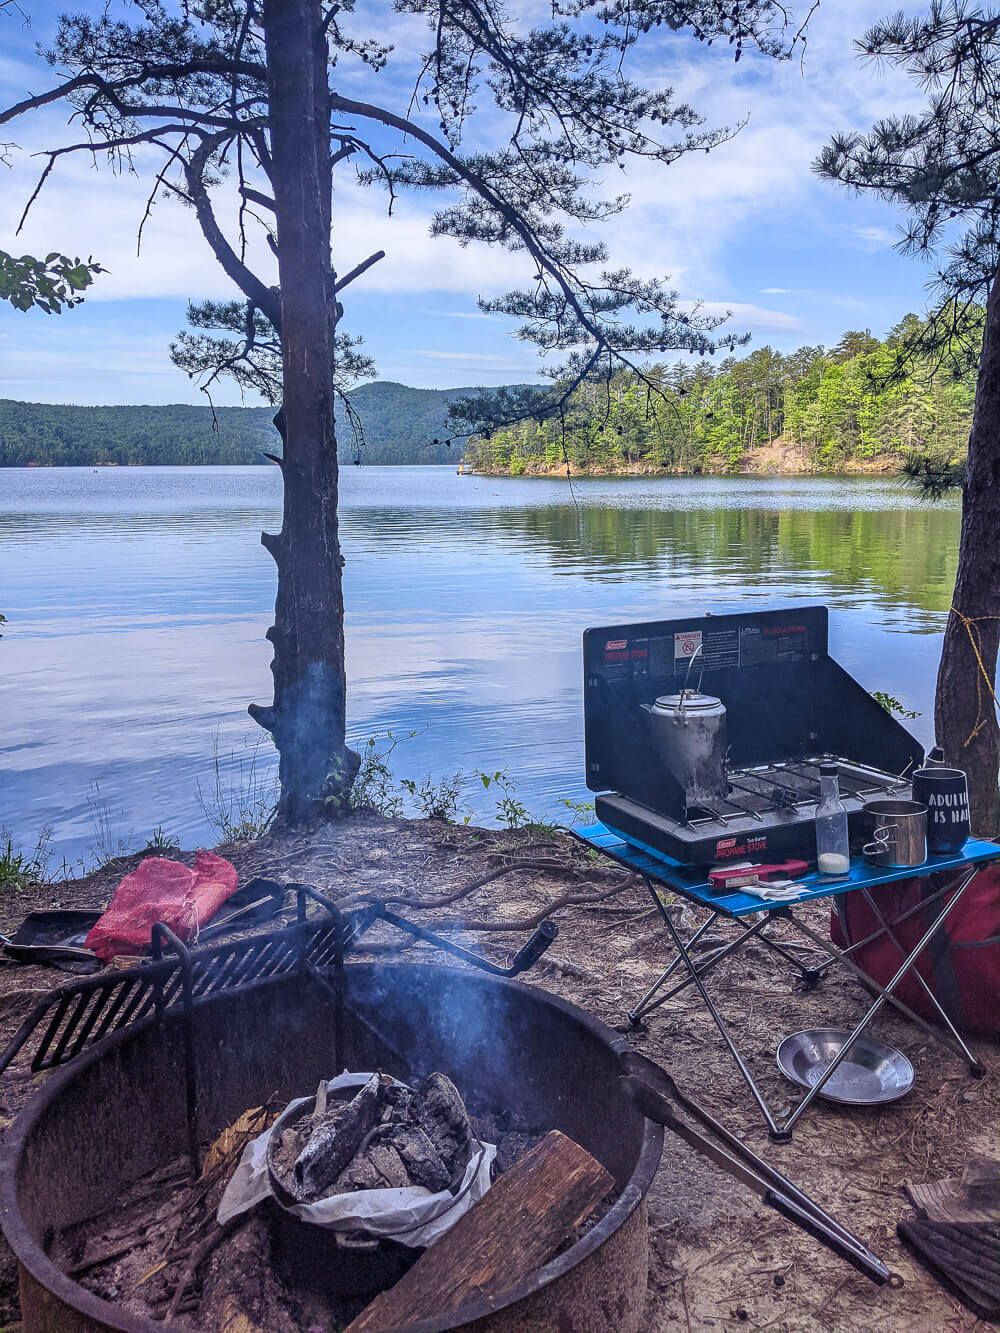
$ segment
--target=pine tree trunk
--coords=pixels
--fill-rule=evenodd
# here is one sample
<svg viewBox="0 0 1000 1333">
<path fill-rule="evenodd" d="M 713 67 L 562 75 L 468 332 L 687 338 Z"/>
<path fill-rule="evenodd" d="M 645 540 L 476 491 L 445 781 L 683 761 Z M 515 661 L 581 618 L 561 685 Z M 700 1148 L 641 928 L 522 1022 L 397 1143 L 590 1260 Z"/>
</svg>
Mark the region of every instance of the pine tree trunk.
<svg viewBox="0 0 1000 1333">
<path fill-rule="evenodd" d="M 989 294 L 963 497 L 959 559 L 952 611 L 947 624 L 937 684 L 935 719 L 938 737 L 948 763 L 968 772 L 973 830 L 983 836 L 1000 834 L 1000 731 L 991 691 L 995 684 L 1000 626 L 1000 500 L 1000 272 Z"/>
<path fill-rule="evenodd" d="M 250 706 L 251 716 L 273 734 L 278 751 L 281 792 L 278 816 L 286 824 L 300 823 L 326 807 L 342 805 L 357 769 L 357 756 L 346 749 L 342 563 L 337 520 L 338 478 L 332 392 L 333 344 L 336 314 L 330 246 L 331 178 L 326 44 L 321 31 L 321 0 L 264 0 L 263 19 L 267 49 L 272 166 L 270 174 L 275 198 L 283 360 L 283 405 L 277 422 L 283 437 L 283 520 L 280 535 L 261 535 L 279 570 L 274 623 L 267 635 L 273 645 L 274 698 L 272 707 Z"/>
</svg>

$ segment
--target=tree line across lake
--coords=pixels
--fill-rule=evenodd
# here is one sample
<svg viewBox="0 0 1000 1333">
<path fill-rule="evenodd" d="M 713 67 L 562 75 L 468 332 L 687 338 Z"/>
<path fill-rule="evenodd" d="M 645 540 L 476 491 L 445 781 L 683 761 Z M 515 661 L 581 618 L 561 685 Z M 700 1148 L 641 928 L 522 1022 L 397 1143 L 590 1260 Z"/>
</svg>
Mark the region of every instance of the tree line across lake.
<svg viewBox="0 0 1000 1333">
<path fill-rule="evenodd" d="M 568 401 L 563 419 L 527 420 L 472 442 L 465 458 L 482 471 L 518 474 L 563 469 L 568 462 L 576 470 L 603 473 L 656 470 L 723 472 L 741 470 L 837 471 L 895 469 L 907 456 L 925 454 L 961 459 L 967 444 L 975 390 L 975 371 L 946 356 L 913 354 L 923 326 L 910 314 L 881 341 L 867 332 L 847 332 L 835 347 L 807 346 L 785 355 L 765 346 L 744 357 L 728 357 L 717 365 L 705 360 L 661 366 L 654 372 L 663 393 L 651 393 L 636 375 L 621 371 L 609 384 L 583 384 Z"/>
<path fill-rule="evenodd" d="M 359 440 L 342 410 L 338 411 L 338 452 L 342 463 L 443 464 L 465 459 L 484 472 L 521 474 L 573 467 L 597 472 L 777 470 L 833 472 L 897 467 L 908 455 L 929 453 L 958 460 L 964 454 L 972 413 L 976 373 L 949 358 L 913 355 L 921 325 L 911 314 L 881 341 L 867 332 L 847 332 L 833 349 L 810 345 L 785 355 L 765 346 L 743 357 L 662 365 L 654 373 L 663 393 L 652 393 L 637 377 L 621 371 L 609 384 L 583 384 L 569 399 L 564 420 L 526 421 L 465 444 L 457 423 L 448 421 L 449 404 L 474 391 L 420 389 L 379 381 L 362 385 L 350 395 L 364 438 Z M 266 452 L 281 451 L 271 408 L 219 408 L 191 405 L 85 407 L 0 400 L 0 466 L 264 464 Z"/>
<path fill-rule="evenodd" d="M 219 407 L 214 416 L 209 406 L 186 405 L 90 407 L 31 403 L 0 399 L 0 466 L 54 465 L 58 466 L 246 464 L 266 463 L 265 452 L 280 453 L 280 439 L 272 423 L 274 408 Z M 361 385 L 350 397 L 364 428 L 364 442 L 360 447 L 342 411 L 338 411 L 338 453 L 343 463 L 402 464 L 457 462 L 464 440 L 448 445 L 448 406 L 452 400 L 472 392 L 468 389 L 418 389 L 386 381 Z"/>
</svg>

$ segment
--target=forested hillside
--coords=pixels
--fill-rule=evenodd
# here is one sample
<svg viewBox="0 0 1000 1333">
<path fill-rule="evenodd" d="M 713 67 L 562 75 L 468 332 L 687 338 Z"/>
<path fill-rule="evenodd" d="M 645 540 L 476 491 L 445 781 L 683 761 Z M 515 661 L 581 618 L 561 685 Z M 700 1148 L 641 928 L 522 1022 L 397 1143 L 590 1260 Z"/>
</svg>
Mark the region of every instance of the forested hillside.
<svg viewBox="0 0 1000 1333">
<path fill-rule="evenodd" d="M 48 465 L 81 466 L 105 464 L 134 465 L 248 464 L 266 462 L 262 450 L 280 454 L 280 440 L 272 424 L 272 408 L 217 408 L 214 424 L 210 407 L 189 405 L 82 407 L 0 400 L 0 466 Z M 446 447 L 448 403 L 470 389 L 435 390 L 417 389 L 389 382 L 374 382 L 355 389 L 351 400 L 362 422 L 366 442 L 360 456 L 363 462 L 386 464 L 449 463 L 462 454 L 462 441 Z M 353 461 L 357 453 L 352 431 L 343 419 L 343 407 L 338 403 L 339 453 L 343 462 Z"/>
<path fill-rule="evenodd" d="M 578 471 L 838 471 L 895 469 L 908 453 L 930 451 L 960 457 L 964 452 L 970 424 L 975 385 L 974 371 L 960 374 L 939 360 L 906 357 L 900 370 L 901 348 L 920 326 L 916 316 L 908 316 L 881 341 L 866 332 L 847 332 L 835 348 L 804 347 L 786 356 L 765 346 L 742 358 L 660 367 L 654 372 L 664 392 L 652 395 L 635 375 L 621 374 L 611 385 L 583 385 L 568 404 L 564 430 L 557 420 L 523 423 L 471 443 L 465 455 L 479 470 L 518 474 L 564 468 L 567 461 Z"/>
</svg>

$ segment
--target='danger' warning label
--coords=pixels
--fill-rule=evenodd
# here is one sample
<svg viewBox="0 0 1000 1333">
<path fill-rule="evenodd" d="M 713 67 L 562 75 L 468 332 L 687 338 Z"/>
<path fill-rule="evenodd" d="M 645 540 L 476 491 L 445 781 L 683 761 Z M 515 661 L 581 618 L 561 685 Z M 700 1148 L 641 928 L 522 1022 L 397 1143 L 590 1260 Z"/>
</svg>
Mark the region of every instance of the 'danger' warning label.
<svg viewBox="0 0 1000 1333">
<path fill-rule="evenodd" d="M 707 631 L 697 630 L 679 632 L 674 634 L 674 673 L 686 671 L 694 657 L 693 671 L 697 673 L 702 670 L 708 672 L 740 666 L 740 646 L 738 630 Z"/>
</svg>

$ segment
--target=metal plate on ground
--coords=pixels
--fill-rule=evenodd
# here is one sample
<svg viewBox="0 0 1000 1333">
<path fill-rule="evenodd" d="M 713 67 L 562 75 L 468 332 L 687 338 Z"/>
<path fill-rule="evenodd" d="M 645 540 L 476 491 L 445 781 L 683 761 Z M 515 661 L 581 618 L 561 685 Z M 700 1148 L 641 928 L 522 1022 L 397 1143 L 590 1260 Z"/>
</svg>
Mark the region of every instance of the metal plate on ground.
<svg viewBox="0 0 1000 1333">
<path fill-rule="evenodd" d="M 914 1081 L 914 1070 L 910 1061 L 901 1051 L 862 1032 L 853 1044 L 848 1054 L 817 1095 L 835 1102 L 851 1105 L 877 1105 L 897 1100 L 910 1091 Z M 829 1028 L 802 1031 L 788 1036 L 778 1045 L 777 1058 L 778 1069 L 789 1079 L 807 1090 L 817 1083 L 850 1036 L 849 1030 Z"/>
</svg>

